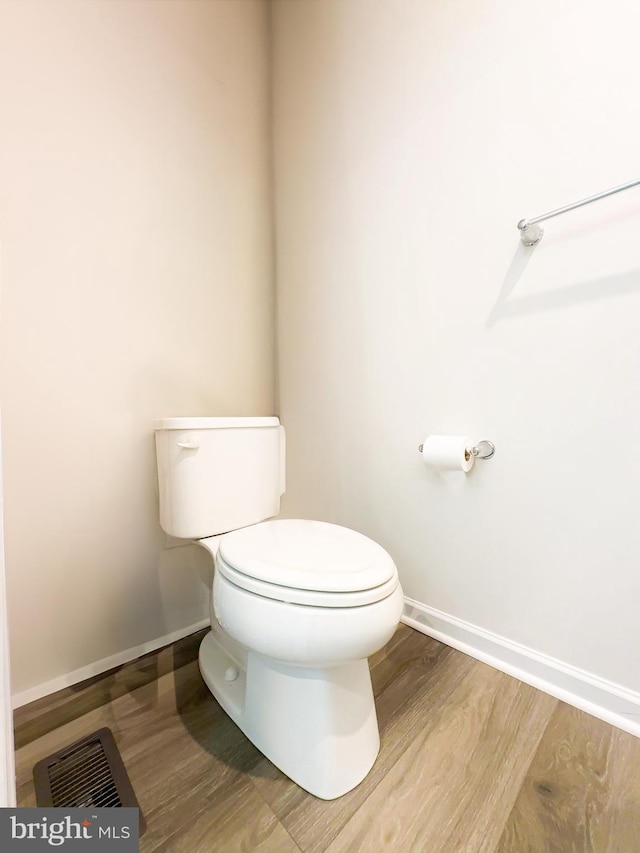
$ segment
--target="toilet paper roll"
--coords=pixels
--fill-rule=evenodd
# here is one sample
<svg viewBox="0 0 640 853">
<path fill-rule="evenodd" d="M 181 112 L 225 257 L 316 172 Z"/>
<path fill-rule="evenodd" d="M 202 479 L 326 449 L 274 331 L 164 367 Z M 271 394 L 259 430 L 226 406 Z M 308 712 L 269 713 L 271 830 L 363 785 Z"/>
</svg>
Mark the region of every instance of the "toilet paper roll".
<svg viewBox="0 0 640 853">
<path fill-rule="evenodd" d="M 473 466 L 475 458 L 471 452 L 472 443 L 467 436 L 433 435 L 429 435 L 423 443 L 422 455 L 425 465 L 435 470 L 442 471 L 459 471 L 468 472 Z"/>
</svg>

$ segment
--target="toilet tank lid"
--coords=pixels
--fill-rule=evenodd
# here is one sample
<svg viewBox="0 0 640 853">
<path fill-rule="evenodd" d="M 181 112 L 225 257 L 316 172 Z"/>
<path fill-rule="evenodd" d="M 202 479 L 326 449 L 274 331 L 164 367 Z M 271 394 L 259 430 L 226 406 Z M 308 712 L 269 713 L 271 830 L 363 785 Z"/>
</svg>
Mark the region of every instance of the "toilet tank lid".
<svg viewBox="0 0 640 853">
<path fill-rule="evenodd" d="M 237 428 L 275 427 L 279 425 L 278 417 L 177 417 L 175 418 L 163 418 L 154 420 L 154 430 L 191 430 Z"/>
</svg>

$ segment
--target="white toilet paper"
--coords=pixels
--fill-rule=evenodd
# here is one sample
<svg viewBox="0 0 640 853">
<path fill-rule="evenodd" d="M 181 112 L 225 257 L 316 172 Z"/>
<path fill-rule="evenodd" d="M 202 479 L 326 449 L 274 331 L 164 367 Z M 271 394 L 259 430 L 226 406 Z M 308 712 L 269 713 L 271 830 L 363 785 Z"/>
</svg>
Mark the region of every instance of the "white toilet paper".
<svg viewBox="0 0 640 853">
<path fill-rule="evenodd" d="M 461 471 L 468 472 L 473 466 L 475 458 L 471 452 L 472 443 L 467 436 L 429 435 L 423 443 L 422 455 L 425 465 L 435 470 L 444 471 Z"/>
</svg>

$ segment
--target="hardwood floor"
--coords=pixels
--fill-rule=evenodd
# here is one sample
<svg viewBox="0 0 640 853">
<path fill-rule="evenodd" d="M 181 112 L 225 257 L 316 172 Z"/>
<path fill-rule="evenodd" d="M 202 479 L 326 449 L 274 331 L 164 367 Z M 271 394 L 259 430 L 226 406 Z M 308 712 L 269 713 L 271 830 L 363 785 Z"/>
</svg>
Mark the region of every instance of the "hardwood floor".
<svg viewBox="0 0 640 853">
<path fill-rule="evenodd" d="M 148 824 L 140 846 L 141 853 L 235 853 L 241 851 L 276 853 L 346 853 L 388 851 L 400 853 L 640 853 L 640 741 L 403 625 L 390 643 L 370 661 L 381 735 L 381 751 L 371 773 L 355 790 L 335 801 L 320 801 L 300 789 L 260 754 L 222 711 L 201 680 L 195 660 L 200 634 L 70 691 L 64 691 L 16 712 L 18 800 L 20 806 L 35 805 L 31 770 L 36 760 L 104 725 L 111 727 Z"/>
</svg>

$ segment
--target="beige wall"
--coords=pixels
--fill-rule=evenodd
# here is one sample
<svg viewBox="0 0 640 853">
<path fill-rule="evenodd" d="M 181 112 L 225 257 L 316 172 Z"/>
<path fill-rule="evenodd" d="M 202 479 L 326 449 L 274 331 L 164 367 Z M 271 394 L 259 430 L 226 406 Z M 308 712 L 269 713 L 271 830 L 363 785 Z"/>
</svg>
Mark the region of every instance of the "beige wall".
<svg viewBox="0 0 640 853">
<path fill-rule="evenodd" d="M 14 693 L 20 693 L 122 651 L 183 629 L 206 617 L 207 556 L 193 548 L 166 550 L 157 522 L 153 418 L 174 415 L 272 414 L 274 410 L 268 110 L 267 8 L 262 2 L 61 2 L 0 2 L 0 235 L 2 246 L 2 394 L 5 474 L 6 552 Z"/>
<path fill-rule="evenodd" d="M 275 6 L 275 100 L 280 389 L 280 413 L 288 431 L 288 513 L 333 520 L 356 527 L 383 543 L 397 560 L 405 593 L 422 604 L 635 691 L 639 697 L 640 503 L 640 188 L 547 223 L 545 240 L 533 251 L 520 248 L 516 222 L 640 176 L 638 95 L 640 7 L 624 0 L 601 2 L 478 3 L 473 0 L 373 0 L 277 2 Z M 428 433 L 467 434 L 496 441 L 497 456 L 468 475 L 440 476 L 423 468 L 417 447 Z"/>
</svg>

